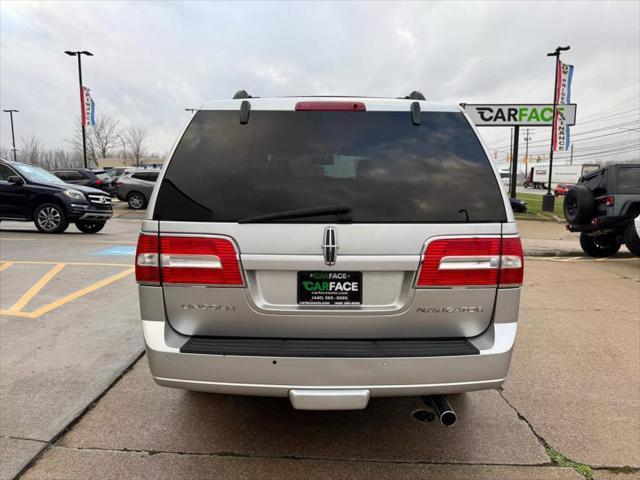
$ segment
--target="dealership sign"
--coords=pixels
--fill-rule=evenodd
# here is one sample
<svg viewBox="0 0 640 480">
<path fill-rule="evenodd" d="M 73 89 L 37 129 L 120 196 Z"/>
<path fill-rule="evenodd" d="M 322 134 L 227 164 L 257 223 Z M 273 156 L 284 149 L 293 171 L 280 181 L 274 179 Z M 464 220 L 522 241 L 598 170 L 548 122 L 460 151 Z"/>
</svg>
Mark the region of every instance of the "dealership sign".
<svg viewBox="0 0 640 480">
<path fill-rule="evenodd" d="M 462 104 L 464 109 L 476 126 L 524 126 L 533 127 L 552 126 L 553 116 L 553 104 Z M 576 104 L 557 104 L 556 107 L 558 117 L 563 120 L 566 126 L 571 126 L 575 125 L 576 113 Z"/>
</svg>

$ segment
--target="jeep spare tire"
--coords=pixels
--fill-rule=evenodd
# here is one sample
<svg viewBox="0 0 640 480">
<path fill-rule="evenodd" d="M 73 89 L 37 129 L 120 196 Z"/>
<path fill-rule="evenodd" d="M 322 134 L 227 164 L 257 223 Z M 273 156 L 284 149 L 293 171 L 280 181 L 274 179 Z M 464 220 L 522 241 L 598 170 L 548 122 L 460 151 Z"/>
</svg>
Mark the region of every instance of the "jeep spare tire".
<svg viewBox="0 0 640 480">
<path fill-rule="evenodd" d="M 568 223 L 576 225 L 587 224 L 593 218 L 595 203 L 592 193 L 585 184 L 579 184 L 569 188 L 565 196 L 563 207 L 564 216 Z"/>
</svg>

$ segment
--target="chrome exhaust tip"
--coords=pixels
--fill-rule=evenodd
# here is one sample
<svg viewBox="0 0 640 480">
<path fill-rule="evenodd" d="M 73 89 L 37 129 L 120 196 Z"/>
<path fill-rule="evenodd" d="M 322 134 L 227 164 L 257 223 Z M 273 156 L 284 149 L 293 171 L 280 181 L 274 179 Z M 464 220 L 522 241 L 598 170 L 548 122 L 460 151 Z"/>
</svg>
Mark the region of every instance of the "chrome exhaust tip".
<svg viewBox="0 0 640 480">
<path fill-rule="evenodd" d="M 423 397 L 423 401 L 429 406 L 433 408 L 440 422 L 445 426 L 451 426 L 455 424 L 457 420 L 457 415 L 448 402 L 446 395 L 432 395 L 434 396 Z"/>
</svg>

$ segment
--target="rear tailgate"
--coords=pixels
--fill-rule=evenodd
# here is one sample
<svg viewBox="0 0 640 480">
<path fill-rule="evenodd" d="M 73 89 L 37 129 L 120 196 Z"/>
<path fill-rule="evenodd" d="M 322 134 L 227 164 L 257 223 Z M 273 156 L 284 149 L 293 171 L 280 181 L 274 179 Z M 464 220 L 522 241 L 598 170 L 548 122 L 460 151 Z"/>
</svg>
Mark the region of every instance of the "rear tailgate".
<svg viewBox="0 0 640 480">
<path fill-rule="evenodd" d="M 390 236 L 382 235 L 378 225 L 335 225 L 340 251 L 335 265 L 329 268 L 322 253 L 323 225 L 286 225 L 286 238 L 270 234 L 271 226 L 215 224 L 187 225 L 177 222 L 161 222 L 161 235 L 176 236 L 197 234 L 198 238 L 220 237 L 231 239 L 238 251 L 245 284 L 241 287 L 215 287 L 163 284 L 167 315 L 173 327 L 182 334 L 199 335 L 334 338 L 468 337 L 479 335 L 491 321 L 497 286 L 437 288 L 414 288 L 425 240 L 441 236 L 439 226 L 395 225 Z M 362 272 L 361 305 L 299 305 L 299 272 Z M 450 225 L 449 236 L 500 237 L 500 224 Z"/>
</svg>

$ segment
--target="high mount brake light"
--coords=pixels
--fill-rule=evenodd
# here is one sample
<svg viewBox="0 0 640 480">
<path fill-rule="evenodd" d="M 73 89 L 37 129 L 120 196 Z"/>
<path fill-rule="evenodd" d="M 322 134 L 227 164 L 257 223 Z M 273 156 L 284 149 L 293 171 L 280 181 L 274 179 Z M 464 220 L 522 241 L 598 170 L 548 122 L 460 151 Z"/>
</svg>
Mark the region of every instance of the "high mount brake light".
<svg viewBox="0 0 640 480">
<path fill-rule="evenodd" d="M 519 237 L 507 237 L 502 239 L 497 238 L 464 238 L 438 239 L 429 243 L 425 252 L 416 283 L 416 287 L 492 286 L 514 286 L 521 285 L 523 277 L 523 257 L 521 243 Z"/>
<path fill-rule="evenodd" d="M 302 102 L 297 102 L 295 108 L 296 111 L 366 111 L 366 105 L 362 102 L 336 101 L 306 101 Z"/>
<path fill-rule="evenodd" d="M 243 281 L 236 249 L 230 240 L 220 238 L 200 237 L 159 236 L 141 234 L 138 241 L 138 246 L 136 254 L 136 279 L 139 283 L 164 284 L 187 284 L 243 286 Z"/>
</svg>

